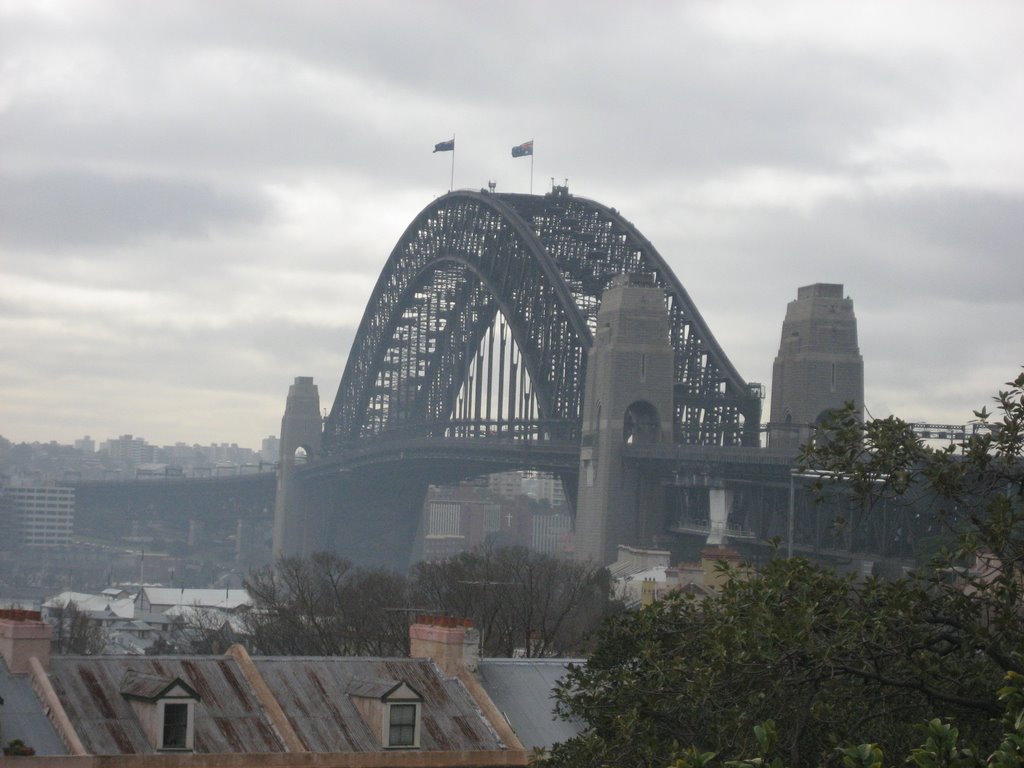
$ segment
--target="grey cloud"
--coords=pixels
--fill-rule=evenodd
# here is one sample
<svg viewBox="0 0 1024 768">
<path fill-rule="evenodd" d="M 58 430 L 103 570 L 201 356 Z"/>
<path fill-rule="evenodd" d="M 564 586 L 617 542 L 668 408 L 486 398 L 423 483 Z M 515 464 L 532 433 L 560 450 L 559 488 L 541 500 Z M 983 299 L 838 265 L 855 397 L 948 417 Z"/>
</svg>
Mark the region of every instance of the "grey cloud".
<svg viewBox="0 0 1024 768">
<path fill-rule="evenodd" d="M 85 172 L 63 171 L 48 173 L 0 176 L 0 241 L 10 246 L 29 248 L 49 248 L 122 245 L 157 236 L 190 239 L 206 237 L 215 232 L 256 225 L 270 215 L 269 204 L 257 195 L 228 190 L 204 182 L 146 178 L 120 178 Z"/>
<path fill-rule="evenodd" d="M 958 400 L 977 406 L 974 379 L 1021 355 L 1013 321 L 1020 312 L 1022 192 L 1012 170 L 986 190 L 985 156 L 953 149 L 956 136 L 979 145 L 1012 135 L 1013 113 L 994 108 L 1013 83 L 993 62 L 1011 69 L 1021 58 L 1015 35 L 992 32 L 989 51 L 939 25 L 937 36 L 899 35 L 899 24 L 917 25 L 919 7 L 885 10 L 885 40 L 777 24 L 766 14 L 756 36 L 707 17 L 713 4 L 519 3 L 306 2 L 284 11 L 279 2 L 182 2 L 130 6 L 96 0 L 55 20 L 26 7 L 5 14 L 0 36 L 4 82 L 0 94 L 0 244 L 5 271 L 40 295 L 0 308 L 5 369 L 4 423 L 25 422 L 6 394 L 31 389 L 38 438 L 73 429 L 64 394 L 72 387 L 98 413 L 104 400 L 137 404 L 128 431 L 147 434 L 146 423 L 165 426 L 177 393 L 199 407 L 212 391 L 222 406 L 235 390 L 246 403 L 224 425 L 264 419 L 267 401 L 274 431 L 288 384 L 295 375 L 314 375 L 326 402 L 333 398 L 354 327 L 377 274 L 406 224 L 448 185 L 450 157 L 430 154 L 432 143 L 458 133 L 455 187 L 480 187 L 495 178 L 501 191 L 526 191 L 530 163 L 508 157 L 511 144 L 536 139 L 536 192 L 546 188 L 548 176 L 569 177 L 572 192 L 618 207 L 670 262 L 742 375 L 768 383 L 785 306 L 800 284 L 843 281 L 857 306 L 872 402 L 902 404 L 943 382 L 921 412 Z M 727 181 L 752 168 L 777 170 L 787 180 L 771 203 L 772 179 L 759 183 L 755 203 L 722 205 L 698 198 L 708 183 L 728 197 Z M 845 195 L 798 205 L 780 191 L 805 176 Z M 175 436 L 189 441 L 208 420 L 182 414 Z M 962 131 L 968 107 L 1004 123 Z M 954 3 L 929 5 L 929 17 L 949 15 Z M 886 180 L 905 174 L 916 186 L 897 189 Z M 142 391 L 168 398 L 148 409 Z M 1009 31 L 1021 18 L 1002 11 Z M 1008 145 L 1008 168 L 1020 159 Z M 839 4 L 837 15 L 862 9 Z"/>
<path fill-rule="evenodd" d="M 82 322 L 81 334 L 66 334 L 62 346 L 38 346 L 29 338 L 11 338 L 6 348 L 25 362 L 11 379 L 26 387 L 41 381 L 57 382 L 72 373 L 77 379 L 97 383 L 104 381 L 131 381 L 134 388 L 173 387 L 243 393 L 264 393 L 272 390 L 272 382 L 300 375 L 314 375 L 332 398 L 338 385 L 355 328 L 340 322 L 335 326 L 318 325 L 270 316 L 249 321 L 184 328 L 169 326 L 158 330 L 140 325 L 133 317 L 100 319 Z"/>
<path fill-rule="evenodd" d="M 124 73 L 118 84 L 147 108 L 106 114 L 99 104 L 85 123 L 55 107 L 15 101 L 7 112 L 6 141 L 57 157 L 69 149 L 115 163 L 160 158 L 165 164 L 244 171 L 255 166 L 318 168 L 335 164 L 367 173 L 425 177 L 410 161 L 441 136 L 422 134 L 432 121 L 444 121 L 438 130 L 461 129 L 468 149 L 473 139 L 508 132 L 508 145 L 534 135 L 540 156 L 570 171 L 602 158 L 602 171 L 629 180 L 671 174 L 683 178 L 750 164 L 836 169 L 846 150 L 906 116 L 931 113 L 940 99 L 946 78 L 942 63 L 918 54 L 878 59 L 812 45 L 772 48 L 713 36 L 689 19 L 647 9 L 599 3 L 587 13 L 538 3 L 512 9 L 472 5 L 394 4 L 390 13 L 366 6 L 303 5 L 296 13 L 280 14 L 277 4 L 247 4 L 243 24 L 236 4 L 177 4 L 142 14 L 111 14 L 96 24 Z M 199 53 L 228 51 L 241 52 L 266 65 L 242 91 L 217 92 L 217 71 L 206 81 L 182 88 L 178 65 Z M 362 79 L 385 107 L 371 124 L 364 104 L 342 105 L 310 87 L 303 74 L 315 65 L 327 76 Z M 506 158 L 506 146 L 464 155 L 468 169 Z M 131 66 L 139 59 L 149 63 L 138 73 Z M 232 35 L 233 48 L 222 47 L 225 34 Z"/>
</svg>

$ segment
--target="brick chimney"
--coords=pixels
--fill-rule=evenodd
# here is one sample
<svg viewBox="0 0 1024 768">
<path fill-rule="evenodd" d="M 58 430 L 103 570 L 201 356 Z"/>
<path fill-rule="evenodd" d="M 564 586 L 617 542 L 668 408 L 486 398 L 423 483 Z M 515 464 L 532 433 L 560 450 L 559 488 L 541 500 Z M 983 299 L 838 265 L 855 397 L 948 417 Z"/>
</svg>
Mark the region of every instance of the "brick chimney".
<svg viewBox="0 0 1024 768">
<path fill-rule="evenodd" d="M 460 672 L 474 672 L 478 666 L 479 656 L 479 632 L 473 628 L 471 620 L 444 616 L 428 615 L 420 615 L 410 627 L 410 656 L 414 658 L 431 658 L 447 676 L 458 676 Z"/>
<path fill-rule="evenodd" d="M 1 609 L 0 614 L 0 652 L 9 670 L 16 674 L 27 674 L 30 670 L 29 659 L 36 657 L 44 669 L 48 669 L 52 631 L 52 627 L 43 621 L 40 612 L 17 609 Z"/>
</svg>

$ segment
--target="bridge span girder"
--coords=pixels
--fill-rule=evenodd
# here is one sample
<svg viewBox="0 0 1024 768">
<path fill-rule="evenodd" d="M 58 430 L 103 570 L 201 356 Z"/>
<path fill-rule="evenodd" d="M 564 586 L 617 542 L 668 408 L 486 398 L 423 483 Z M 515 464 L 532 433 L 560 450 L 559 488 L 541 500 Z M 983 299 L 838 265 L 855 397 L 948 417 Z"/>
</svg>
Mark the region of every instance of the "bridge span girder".
<svg viewBox="0 0 1024 768">
<path fill-rule="evenodd" d="M 486 368 L 492 391 L 480 391 L 465 418 L 491 422 L 497 435 L 507 432 L 510 421 L 532 420 L 578 426 L 581 418 L 587 358 L 593 341 L 601 295 L 617 275 L 629 272 L 649 274 L 664 293 L 673 351 L 675 441 L 689 444 L 756 445 L 761 401 L 731 364 L 682 285 L 650 242 L 615 210 L 557 189 L 543 196 L 460 191 L 444 195 L 426 207 L 406 229 L 381 273 L 358 329 L 334 403 L 324 426 L 324 451 L 340 452 L 348 442 L 414 426 L 436 429 L 461 416 L 456 409 L 467 384 L 475 369 L 478 390 Z M 491 370 L 506 358 L 488 346 L 488 332 L 497 323 L 502 330 L 497 346 L 514 345 L 522 358 L 501 372 Z"/>
<path fill-rule="evenodd" d="M 314 462 L 324 468 L 359 465 L 361 454 L 380 441 L 406 445 L 415 452 L 419 438 L 457 440 L 469 437 L 541 445 L 564 442 L 574 444 L 575 466 L 556 469 L 566 479 L 578 472 L 580 431 L 590 355 L 599 326 L 598 310 L 605 291 L 619 274 L 645 274 L 663 302 L 670 353 L 668 403 L 663 409 L 670 441 L 678 444 L 730 448 L 759 443 L 760 389 L 747 384 L 732 365 L 681 283 L 651 243 L 616 210 L 556 188 L 544 196 L 458 191 L 439 197 L 420 212 L 400 237 L 379 277 L 356 334 L 334 402 L 324 422 L 322 448 Z M 455 441 L 450 455 L 470 468 L 480 463 L 477 457 L 459 457 Z M 340 478 L 314 477 L 315 471 L 303 482 L 345 484 Z M 524 455 L 505 467 L 535 467 Z M 324 504 L 346 493 L 320 495 Z M 435 465 L 440 475 L 452 474 L 442 462 Z"/>
</svg>

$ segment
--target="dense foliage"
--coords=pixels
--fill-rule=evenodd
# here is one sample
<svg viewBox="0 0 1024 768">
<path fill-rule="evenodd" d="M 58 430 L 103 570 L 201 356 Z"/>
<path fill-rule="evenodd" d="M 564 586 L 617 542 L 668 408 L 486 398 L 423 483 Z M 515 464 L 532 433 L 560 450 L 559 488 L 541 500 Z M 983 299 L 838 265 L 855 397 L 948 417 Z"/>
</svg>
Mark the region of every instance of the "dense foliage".
<svg viewBox="0 0 1024 768">
<path fill-rule="evenodd" d="M 1024 676 L 1024 577 L 1024 374 L 996 397 L 996 418 L 982 410 L 975 415 L 991 427 L 977 430 L 960 446 L 935 451 L 921 442 L 904 422 L 893 418 L 862 423 L 850 407 L 840 412 L 825 434 L 802 454 L 804 468 L 822 472 L 823 484 L 843 484 L 868 507 L 883 498 L 890 504 L 928 499 L 930 514 L 947 526 L 951 546 L 927 569 L 896 581 L 843 577 L 798 559 L 773 561 L 757 575 L 735 572 L 719 596 L 700 602 L 680 595 L 606 624 L 589 663 L 570 672 L 559 694 L 562 711 L 583 719 L 589 728 L 579 737 L 555 748 L 544 762 L 552 766 L 664 766 L 679 758 L 685 766 L 766 757 L 768 741 L 779 766 L 871 765 L 883 755 L 907 756 L 918 765 L 973 765 L 984 757 L 1021 735 L 1022 714 L 1000 723 L 1007 693 Z M 927 722 L 932 746 L 921 746 L 921 729 Z M 935 763 L 929 755 L 943 749 L 949 754 Z"/>
</svg>

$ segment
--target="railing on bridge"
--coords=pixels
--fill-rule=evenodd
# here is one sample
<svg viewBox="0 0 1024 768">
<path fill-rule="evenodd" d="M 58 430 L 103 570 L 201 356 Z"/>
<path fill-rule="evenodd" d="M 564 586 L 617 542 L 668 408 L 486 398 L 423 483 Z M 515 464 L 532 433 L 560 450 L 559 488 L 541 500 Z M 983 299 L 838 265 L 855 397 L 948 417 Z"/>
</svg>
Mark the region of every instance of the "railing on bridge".
<svg viewBox="0 0 1024 768">
<path fill-rule="evenodd" d="M 65 472 L 60 480 L 62 484 L 74 485 L 87 484 L 119 484 L 196 481 L 211 481 L 253 478 L 277 474 L 278 462 L 260 462 L 238 465 L 200 466 L 187 466 L 152 464 L 117 470 L 106 469 L 94 476 L 90 476 L 80 471 Z"/>
<path fill-rule="evenodd" d="M 728 537 L 732 539 L 743 539 L 752 540 L 757 538 L 757 534 L 753 531 L 717 522 L 713 522 L 706 518 L 702 519 L 696 518 L 685 518 L 679 520 L 676 524 L 669 527 L 670 532 L 705 535 L 715 534 L 721 537 Z"/>
<path fill-rule="evenodd" d="M 511 442 L 527 442 L 546 443 L 579 441 L 580 425 L 577 421 L 557 420 L 521 420 L 454 419 L 446 421 L 428 424 L 412 424 L 386 430 L 376 435 L 360 437 L 352 446 L 360 448 L 376 444 L 391 444 L 428 439 L 481 439 Z"/>
<path fill-rule="evenodd" d="M 479 438 L 545 442 L 579 440 L 580 426 L 577 421 L 555 420 L 452 420 L 438 427 L 432 428 L 431 436 L 441 436 L 455 438 Z"/>
</svg>

